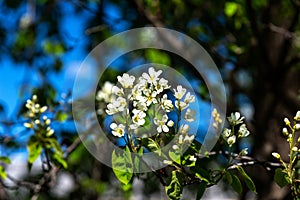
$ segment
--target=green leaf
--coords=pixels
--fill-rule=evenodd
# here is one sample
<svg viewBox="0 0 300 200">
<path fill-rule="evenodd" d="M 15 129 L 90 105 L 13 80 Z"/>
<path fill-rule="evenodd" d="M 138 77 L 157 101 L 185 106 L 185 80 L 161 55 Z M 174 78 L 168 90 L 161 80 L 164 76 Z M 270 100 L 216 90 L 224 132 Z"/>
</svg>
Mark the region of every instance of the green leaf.
<svg viewBox="0 0 300 200">
<path fill-rule="evenodd" d="M 42 147 L 36 139 L 35 137 L 31 137 L 28 142 L 27 145 L 28 154 L 29 154 L 28 158 L 28 162 L 31 164 L 38 158 L 42 151 Z"/>
<path fill-rule="evenodd" d="M 254 182 L 252 180 L 246 173 L 242 167 L 238 166 L 237 168 L 240 173 L 243 177 L 247 187 L 251 190 L 256 193 L 256 188 Z"/>
<path fill-rule="evenodd" d="M 11 161 L 8 157 L 0 156 L 0 161 L 6 164 L 10 164 L 11 162 Z"/>
<path fill-rule="evenodd" d="M 0 165 L 0 177 L 4 179 L 7 177 L 5 170 L 4 172 L 4 167 Z"/>
<path fill-rule="evenodd" d="M 53 161 L 55 161 L 66 169 L 68 167 L 67 163 L 62 155 L 58 153 L 54 153 L 52 156 Z"/>
<path fill-rule="evenodd" d="M 242 186 L 242 185 L 238 177 L 234 174 L 232 174 L 232 181 L 231 185 L 234 190 L 239 194 L 241 194 L 243 189 Z"/>
<path fill-rule="evenodd" d="M 239 7 L 239 5 L 237 3 L 233 2 L 226 2 L 225 5 L 224 12 L 227 17 L 232 17 L 237 11 Z"/>
<path fill-rule="evenodd" d="M 155 49 L 147 49 L 145 55 L 145 56 L 150 62 L 163 64 L 168 66 L 169 64 L 170 66 L 170 60 L 169 55 L 164 52 L 159 51 Z"/>
<path fill-rule="evenodd" d="M 181 199 L 182 195 L 183 187 L 183 180 L 182 173 L 174 170 L 171 175 L 171 176 L 167 178 L 167 185 L 165 187 L 166 192 L 169 198 L 173 200 L 177 200 Z"/>
<path fill-rule="evenodd" d="M 127 145 L 125 151 L 117 150 L 117 149 L 113 151 L 112 156 L 112 165 L 113 171 L 116 176 L 120 182 L 124 184 L 128 184 L 130 181 L 133 175 L 133 165 L 131 156 L 129 148 L 128 149 Z"/>
<path fill-rule="evenodd" d="M 207 183 L 208 182 L 202 181 L 199 186 L 197 192 L 196 200 L 200 200 L 202 197 L 206 189 Z"/>
<path fill-rule="evenodd" d="M 176 151 L 169 151 L 169 155 L 171 159 L 175 162 L 180 165 L 181 163 L 181 155 L 179 151 L 178 150 Z"/>
<path fill-rule="evenodd" d="M 225 171 L 223 178 L 223 179 L 229 183 L 230 184 L 232 184 L 232 178 L 231 174 L 227 171 Z"/>
<path fill-rule="evenodd" d="M 60 122 L 63 122 L 67 120 L 68 116 L 68 114 L 61 111 L 58 111 L 55 116 L 55 119 Z"/>
<path fill-rule="evenodd" d="M 285 172 L 284 173 L 282 169 L 278 168 L 277 168 L 275 172 L 274 179 L 274 180 L 281 188 L 289 184 L 289 180 L 288 176 Z"/>
</svg>

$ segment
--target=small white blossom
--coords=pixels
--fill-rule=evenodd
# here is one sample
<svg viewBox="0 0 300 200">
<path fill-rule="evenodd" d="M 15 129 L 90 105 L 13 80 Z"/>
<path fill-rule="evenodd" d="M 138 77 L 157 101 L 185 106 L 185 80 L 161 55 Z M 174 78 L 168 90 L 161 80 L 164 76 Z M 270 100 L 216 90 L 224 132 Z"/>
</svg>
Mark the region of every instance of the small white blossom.
<svg viewBox="0 0 300 200">
<path fill-rule="evenodd" d="M 189 108 L 188 108 L 184 116 L 184 119 L 188 122 L 193 122 L 195 119 L 196 112 L 193 110 Z"/>
<path fill-rule="evenodd" d="M 236 141 L 236 136 L 234 135 L 232 136 L 230 136 L 227 140 L 228 145 L 231 147 Z"/>
<path fill-rule="evenodd" d="M 116 86 L 113 86 L 111 92 L 112 90 L 112 93 L 118 96 L 122 96 L 120 97 L 124 96 L 124 92 L 123 88 L 120 88 Z"/>
<path fill-rule="evenodd" d="M 121 76 L 117 76 L 118 82 L 121 84 L 123 88 L 132 88 L 133 86 L 134 80 L 135 82 L 135 77 L 133 76 L 128 75 L 130 74 L 124 73 L 122 77 Z"/>
<path fill-rule="evenodd" d="M 142 76 L 147 82 L 151 84 L 156 85 L 157 81 L 158 80 L 160 75 L 162 72 L 162 70 L 154 71 L 156 70 L 152 67 L 151 66 L 148 70 L 149 74 L 145 73 L 142 74 Z"/>
<path fill-rule="evenodd" d="M 178 145 L 173 145 L 172 148 L 174 150 L 178 150 L 179 149 Z"/>
<path fill-rule="evenodd" d="M 183 142 L 183 135 L 179 135 L 178 142 L 180 144 L 184 143 Z"/>
<path fill-rule="evenodd" d="M 116 123 L 112 123 L 110 126 L 110 127 L 112 130 L 112 134 L 115 136 L 120 137 L 124 136 L 125 132 L 125 126 L 122 124 L 117 125 Z"/>
<path fill-rule="evenodd" d="M 134 114 L 132 118 L 133 123 L 138 124 L 136 125 L 140 126 L 144 125 L 145 121 L 146 113 L 140 110 L 135 109 L 132 111 Z"/>
<path fill-rule="evenodd" d="M 107 109 L 106 112 L 108 115 L 112 115 L 118 113 L 116 112 L 120 112 L 124 111 L 126 104 L 126 99 L 122 97 L 118 97 L 116 100 L 111 103 L 107 105 Z"/>
<path fill-rule="evenodd" d="M 96 96 L 96 99 L 99 101 L 104 100 L 104 102 L 109 103 L 111 101 L 111 97 L 112 93 L 113 84 L 108 81 L 106 81 L 103 86 L 101 90 L 99 91 L 98 92 Z"/>
<path fill-rule="evenodd" d="M 231 113 L 231 116 L 229 117 L 228 118 L 229 123 L 233 126 L 237 125 L 238 124 L 243 123 L 243 121 L 244 117 L 241 117 L 240 113 L 238 112 L 234 112 L 236 113 Z"/>
<path fill-rule="evenodd" d="M 195 102 L 195 96 L 190 94 L 190 92 L 188 92 L 185 97 L 184 102 L 187 104 L 194 102 Z"/>
<path fill-rule="evenodd" d="M 157 130 L 159 133 L 164 132 L 168 132 L 169 130 L 169 128 L 166 124 L 168 120 L 168 116 L 166 114 L 164 115 L 163 115 L 161 120 L 156 118 L 154 118 L 154 124 L 158 126 L 157 129 Z"/>
<path fill-rule="evenodd" d="M 54 134 L 54 130 L 53 129 L 49 129 L 46 134 L 46 136 L 50 137 L 51 136 Z"/>
<path fill-rule="evenodd" d="M 238 137 L 247 137 L 250 133 L 245 124 L 242 124 L 239 129 L 238 133 Z"/>
<path fill-rule="evenodd" d="M 161 105 L 162 109 L 166 111 L 167 112 L 171 112 L 169 111 L 173 110 L 174 107 L 171 100 L 167 99 L 167 94 L 164 94 L 162 98 L 161 99 Z"/>
<path fill-rule="evenodd" d="M 226 138 L 230 137 L 231 133 L 231 129 L 225 128 L 222 134 L 222 135 Z"/>
<path fill-rule="evenodd" d="M 175 103 L 176 108 L 180 110 L 181 111 L 188 107 L 188 104 L 186 102 L 182 101 L 180 101 L 176 100 Z"/>
<path fill-rule="evenodd" d="M 188 132 L 190 128 L 189 125 L 185 124 L 181 125 L 179 129 L 179 133 L 180 133 L 184 134 Z"/>
<path fill-rule="evenodd" d="M 174 95 L 177 100 L 183 99 L 182 98 L 185 94 L 186 93 L 186 89 L 181 86 L 183 85 L 179 85 L 178 84 L 177 89 L 178 90 L 174 89 L 175 94 Z"/>
<path fill-rule="evenodd" d="M 195 137 L 195 135 L 191 135 L 191 136 L 186 135 L 184 138 L 184 141 L 190 142 L 194 142 L 193 141 Z"/>
<path fill-rule="evenodd" d="M 145 102 L 147 106 L 150 106 L 152 103 L 155 104 L 157 103 L 157 99 L 156 98 L 157 94 L 156 91 L 145 90 L 144 93 L 146 97 L 145 98 Z"/>
<path fill-rule="evenodd" d="M 169 89 L 171 87 L 168 85 L 168 81 L 166 79 L 162 78 L 155 84 L 155 89 L 157 93 L 158 94 L 159 94 L 165 90 L 165 89 Z"/>
<path fill-rule="evenodd" d="M 196 162 L 197 160 L 197 158 L 193 155 L 189 157 L 189 160 L 193 162 Z"/>
</svg>

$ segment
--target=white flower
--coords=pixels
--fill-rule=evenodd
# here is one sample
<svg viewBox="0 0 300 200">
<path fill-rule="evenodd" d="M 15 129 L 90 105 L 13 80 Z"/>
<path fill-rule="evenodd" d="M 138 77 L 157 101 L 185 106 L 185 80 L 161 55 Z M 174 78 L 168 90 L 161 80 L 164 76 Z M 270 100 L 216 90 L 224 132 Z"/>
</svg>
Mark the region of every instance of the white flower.
<svg viewBox="0 0 300 200">
<path fill-rule="evenodd" d="M 135 77 L 133 76 L 128 75 L 130 74 L 124 73 L 122 77 L 121 76 L 117 76 L 118 82 L 121 84 L 123 88 L 132 88 L 133 86 L 134 80 L 135 82 Z"/>
<path fill-rule="evenodd" d="M 184 116 L 184 119 L 188 122 L 193 122 L 195 119 L 196 112 L 195 111 L 190 109 L 191 108 L 188 108 Z"/>
<path fill-rule="evenodd" d="M 243 124 L 239 127 L 238 136 L 239 137 L 247 137 L 250 133 L 247 128 L 245 124 Z"/>
<path fill-rule="evenodd" d="M 188 104 L 183 101 L 180 101 L 176 100 L 175 103 L 176 108 L 180 110 L 181 111 L 188 107 Z"/>
<path fill-rule="evenodd" d="M 193 162 L 196 162 L 197 160 L 197 158 L 193 155 L 189 157 L 189 160 Z"/>
<path fill-rule="evenodd" d="M 133 101 L 133 106 L 139 110 L 147 111 L 148 109 L 147 104 L 145 102 L 141 101 Z"/>
<path fill-rule="evenodd" d="M 228 138 L 231 134 L 231 130 L 226 128 L 225 128 L 222 134 L 225 138 Z"/>
<path fill-rule="evenodd" d="M 177 100 L 183 99 L 182 98 L 185 94 L 186 93 L 186 89 L 184 88 L 180 85 L 179 86 L 178 84 L 177 89 L 178 90 L 174 89 L 175 94 L 174 95 Z"/>
<path fill-rule="evenodd" d="M 230 136 L 227 140 L 228 145 L 231 147 L 236 141 L 236 136 L 234 135 L 232 136 Z"/>
<path fill-rule="evenodd" d="M 145 121 L 146 113 L 140 110 L 135 109 L 132 111 L 134 114 L 132 118 L 133 123 L 138 124 L 136 125 L 140 126 L 144 125 Z"/>
<path fill-rule="evenodd" d="M 172 146 L 173 150 L 178 150 L 179 149 L 178 145 L 174 145 Z"/>
<path fill-rule="evenodd" d="M 158 103 L 157 102 L 157 99 L 156 98 L 157 94 L 156 91 L 152 91 L 152 92 L 149 90 L 145 90 L 144 93 L 146 97 L 145 100 L 146 105 L 149 106 L 153 103 L 154 104 Z"/>
<path fill-rule="evenodd" d="M 293 118 L 297 121 L 300 121 L 300 111 L 297 111 L 296 116 Z"/>
<path fill-rule="evenodd" d="M 184 138 L 184 141 L 190 142 L 194 142 L 193 141 L 195 137 L 195 135 L 191 135 L 191 136 L 186 135 Z"/>
<path fill-rule="evenodd" d="M 124 136 L 125 132 L 125 126 L 122 124 L 117 125 L 116 123 L 112 123 L 110 126 L 110 127 L 112 130 L 112 134 L 115 136 L 120 137 Z"/>
<path fill-rule="evenodd" d="M 194 102 L 195 102 L 195 96 L 190 94 L 190 92 L 188 92 L 185 97 L 184 102 L 187 104 Z"/>
<path fill-rule="evenodd" d="M 231 113 L 231 116 L 229 117 L 228 118 L 229 123 L 233 126 L 237 125 L 238 124 L 243 123 L 243 121 L 241 121 L 245 118 L 243 116 L 242 118 L 239 112 L 234 112 L 236 113 Z"/>
<path fill-rule="evenodd" d="M 106 81 L 100 91 L 98 91 L 96 98 L 98 101 L 105 100 L 103 101 L 107 103 L 110 102 L 111 100 L 112 89 L 114 85 L 108 81 Z"/>
<path fill-rule="evenodd" d="M 168 86 L 168 81 L 166 79 L 162 78 L 155 84 L 155 89 L 158 94 L 159 94 L 166 89 L 170 88 L 169 84 Z"/>
<path fill-rule="evenodd" d="M 172 110 L 173 110 L 174 107 L 171 100 L 167 99 L 167 94 L 164 94 L 162 98 L 161 99 L 161 106 L 164 111 L 169 112 Z"/>
<path fill-rule="evenodd" d="M 181 125 L 179 129 L 179 133 L 180 133 L 184 134 L 188 132 L 190 128 L 189 125 L 185 124 Z"/>
<path fill-rule="evenodd" d="M 168 132 L 169 130 L 168 124 L 171 125 L 173 125 L 168 123 L 166 122 L 168 121 L 168 117 L 165 113 L 165 115 L 163 115 L 161 120 L 160 120 L 156 118 L 154 118 L 154 124 L 158 126 L 157 129 L 157 130 L 159 133 L 164 132 Z M 167 123 L 167 125 L 165 124 Z"/>
<path fill-rule="evenodd" d="M 149 73 L 150 74 L 144 73 L 143 72 L 142 76 L 147 82 L 151 84 L 156 85 L 156 83 L 159 78 L 158 78 L 162 72 L 162 70 L 154 71 L 156 70 L 152 67 L 150 67 L 148 71 Z"/>
<path fill-rule="evenodd" d="M 118 96 L 124 96 L 124 92 L 123 88 L 120 88 L 116 86 L 113 86 L 111 92 L 112 90 L 112 93 Z"/>
<path fill-rule="evenodd" d="M 118 97 L 116 100 L 111 103 L 107 105 L 107 109 L 106 112 L 108 115 L 112 115 L 118 112 L 120 112 L 124 111 L 126 104 L 126 99 L 122 97 Z"/>
<path fill-rule="evenodd" d="M 183 142 L 183 135 L 179 135 L 178 142 L 180 144 L 184 143 Z"/>
</svg>

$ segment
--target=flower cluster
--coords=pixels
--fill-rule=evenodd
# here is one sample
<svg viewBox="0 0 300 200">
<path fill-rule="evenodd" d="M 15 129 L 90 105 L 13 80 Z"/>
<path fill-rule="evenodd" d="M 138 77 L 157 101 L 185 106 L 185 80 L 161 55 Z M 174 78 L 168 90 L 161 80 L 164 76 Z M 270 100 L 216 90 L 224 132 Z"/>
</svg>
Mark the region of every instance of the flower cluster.
<svg viewBox="0 0 300 200">
<path fill-rule="evenodd" d="M 197 113 L 188 106 L 195 101 L 195 96 L 188 92 L 187 89 L 180 85 L 172 89 L 167 79 L 160 77 L 163 70 L 156 70 L 152 67 L 150 67 L 147 72 L 142 73 L 140 77 L 136 77 L 126 73 L 120 76 L 116 76 L 118 81 L 116 85 L 106 82 L 101 90 L 97 93 L 97 100 L 103 100 L 107 103 L 105 112 L 109 115 L 117 116 L 110 125 L 112 135 L 119 137 L 123 137 L 126 133 L 131 138 L 142 128 L 148 127 L 147 131 L 154 126 L 153 129 L 157 134 L 168 133 L 175 129 L 179 135 L 179 145 L 184 142 L 193 140 L 195 136 L 188 136 L 189 126 L 188 124 L 179 124 L 180 118 L 177 118 L 177 122 L 170 118 L 169 113 L 175 111 L 178 117 L 182 112 L 183 118 L 186 122 L 193 122 Z M 171 95 L 173 95 L 174 99 L 172 102 Z"/>
<path fill-rule="evenodd" d="M 250 133 L 246 126 L 247 125 L 243 123 L 244 116 L 243 118 L 239 112 L 234 112 L 236 113 L 231 113 L 230 117 L 227 118 L 230 125 L 231 125 L 231 129 L 225 128 L 222 134 L 223 139 L 226 141 L 230 148 L 233 144 L 235 144 L 238 138 L 243 138 L 249 136 Z M 247 154 L 247 150 L 243 149 L 241 153 L 243 154 Z"/>
<path fill-rule="evenodd" d="M 298 111 L 294 117 L 294 119 L 293 124 L 288 118 L 284 118 L 284 122 L 286 126 L 282 130 L 283 135 L 287 138 L 287 141 L 289 144 L 291 152 L 290 156 L 292 156 L 292 154 L 299 153 L 300 153 L 300 149 L 298 149 L 297 144 L 300 143 L 300 135 L 296 140 L 296 134 L 294 134 L 298 131 L 300 131 L 300 111 Z M 281 155 L 276 152 L 273 152 L 272 154 L 275 158 L 280 159 Z"/>
<path fill-rule="evenodd" d="M 36 95 L 33 95 L 31 99 L 27 100 L 26 105 L 25 105 L 28 110 L 27 115 L 28 118 L 30 119 L 29 122 L 25 122 L 24 125 L 27 128 L 33 129 L 36 132 L 41 133 L 47 137 L 49 137 L 53 135 L 54 134 L 54 130 L 51 127 L 51 121 L 46 115 L 42 115 L 47 111 L 48 107 L 46 106 L 42 106 L 38 103 L 38 99 Z"/>
</svg>

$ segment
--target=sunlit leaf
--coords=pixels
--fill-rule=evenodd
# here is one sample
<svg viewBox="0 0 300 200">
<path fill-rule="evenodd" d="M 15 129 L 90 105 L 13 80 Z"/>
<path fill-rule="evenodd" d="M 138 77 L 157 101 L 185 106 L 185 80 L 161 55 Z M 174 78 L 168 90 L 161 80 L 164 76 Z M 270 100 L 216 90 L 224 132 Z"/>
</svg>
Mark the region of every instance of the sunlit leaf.
<svg viewBox="0 0 300 200">
<path fill-rule="evenodd" d="M 120 182 L 124 184 L 128 184 L 130 181 L 133 175 L 133 164 L 129 148 L 126 145 L 126 149 L 124 151 L 120 151 L 114 150 L 112 154 L 112 165 L 113 171 L 116 176 Z"/>
</svg>

